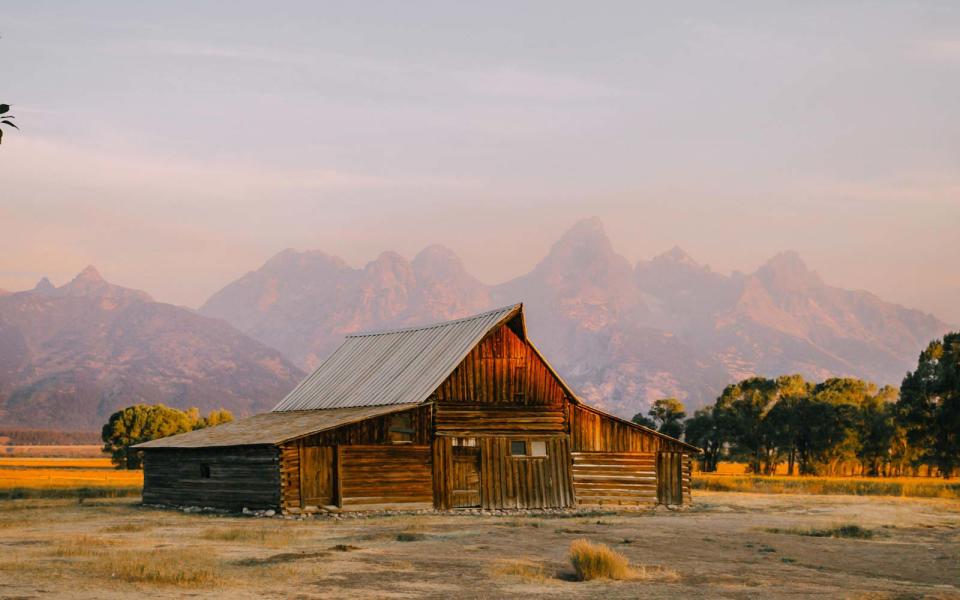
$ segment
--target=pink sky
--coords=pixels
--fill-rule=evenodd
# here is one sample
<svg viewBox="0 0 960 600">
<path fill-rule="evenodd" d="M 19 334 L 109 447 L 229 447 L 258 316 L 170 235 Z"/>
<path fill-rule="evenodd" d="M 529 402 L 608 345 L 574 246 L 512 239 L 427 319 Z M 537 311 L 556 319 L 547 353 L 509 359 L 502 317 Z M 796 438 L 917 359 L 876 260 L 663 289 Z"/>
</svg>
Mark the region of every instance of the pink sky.
<svg viewBox="0 0 960 600">
<path fill-rule="evenodd" d="M 323 249 L 359 266 L 389 248 L 409 257 L 430 243 L 444 243 L 459 254 L 474 275 L 492 284 L 526 272 L 572 222 L 591 214 L 602 218 L 617 250 L 634 262 L 678 245 L 719 271 L 751 270 L 780 250 L 795 249 L 829 284 L 862 289 L 960 324 L 960 10 L 948 4 L 737 8 L 646 9 L 627 2 L 601 12 L 579 4 L 423 8 L 388 14 L 296 4 L 279 14 L 193 3 L 148 7 L 105 2 L 82 7 L 26 4 L 9 9 L 0 45 L 6 57 L 3 100 L 12 104 L 22 131 L 6 133 L 0 154 L 0 288 L 24 290 L 45 274 L 59 285 L 90 263 L 116 283 L 147 290 L 158 299 L 196 307 L 212 293 L 284 248 Z"/>
</svg>

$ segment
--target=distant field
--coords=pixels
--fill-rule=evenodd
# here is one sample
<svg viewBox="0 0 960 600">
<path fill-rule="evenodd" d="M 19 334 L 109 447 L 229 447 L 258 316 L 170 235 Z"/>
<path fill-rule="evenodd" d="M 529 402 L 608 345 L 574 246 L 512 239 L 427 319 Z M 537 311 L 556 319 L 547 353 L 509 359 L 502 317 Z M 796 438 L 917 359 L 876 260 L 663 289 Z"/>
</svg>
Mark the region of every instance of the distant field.
<svg viewBox="0 0 960 600">
<path fill-rule="evenodd" d="M 0 447 L 0 456 L 5 457 L 25 456 L 42 457 L 63 457 L 68 458 L 73 457 L 80 458 L 78 457 L 98 458 L 103 457 L 102 446 L 98 445 L 5 445 Z"/>
<path fill-rule="evenodd" d="M 93 458 L 38 457 L 23 457 L 25 456 L 12 457 L 0 456 L 0 469 L 11 467 L 40 468 L 66 468 L 75 469 L 79 468 L 90 469 L 109 469 L 114 470 L 115 468 L 110 459 L 105 457 Z"/>
<path fill-rule="evenodd" d="M 70 458 L 2 457 L 0 461 L 0 499 L 48 497 L 111 497 L 137 495 L 142 488 L 143 471 L 116 470 L 107 458 Z"/>
<path fill-rule="evenodd" d="M 705 490 L 731 492 L 800 494 L 869 495 L 932 498 L 960 499 L 960 481 L 920 477 L 881 478 L 861 477 L 829 477 L 732 475 L 699 473 L 694 475 L 692 486 L 694 490 Z"/>
<path fill-rule="evenodd" d="M 710 474 L 723 475 L 745 475 L 749 474 L 749 464 L 740 462 L 718 462 L 716 472 Z M 788 475 L 788 465 L 784 463 L 778 466 L 775 475 Z"/>
</svg>

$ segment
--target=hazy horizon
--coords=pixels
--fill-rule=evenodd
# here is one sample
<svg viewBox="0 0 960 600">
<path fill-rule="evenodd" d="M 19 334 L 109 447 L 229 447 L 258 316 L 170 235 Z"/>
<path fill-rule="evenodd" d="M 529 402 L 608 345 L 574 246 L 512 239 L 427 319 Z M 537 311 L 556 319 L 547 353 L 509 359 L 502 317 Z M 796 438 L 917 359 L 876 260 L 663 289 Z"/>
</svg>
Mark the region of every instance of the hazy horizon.
<svg viewBox="0 0 960 600">
<path fill-rule="evenodd" d="M 571 224 L 591 214 L 601 218 L 617 252 L 634 263 L 678 246 L 719 273 L 749 272 L 782 250 L 794 250 L 830 285 L 859 290 L 960 324 L 960 50 L 960 6 L 947 3 L 776 5 L 761 3 L 672 7 L 612 3 L 604 10 L 567 3 L 337 7 L 295 2 L 264 14 L 258 5 L 88 3 L 49 2 L 7 7 L 0 37 L 5 69 L 2 102 L 10 103 L 22 131 L 6 131 L 0 153 L 0 289 L 29 289 L 44 275 L 60 286 L 90 263 L 114 283 L 145 290 L 159 300 L 196 307 L 217 290 L 287 247 L 323 250 L 359 267 L 387 249 L 410 258 L 426 245 L 441 243 L 460 255 L 468 271 L 486 283 L 500 283 L 528 271 Z"/>
</svg>

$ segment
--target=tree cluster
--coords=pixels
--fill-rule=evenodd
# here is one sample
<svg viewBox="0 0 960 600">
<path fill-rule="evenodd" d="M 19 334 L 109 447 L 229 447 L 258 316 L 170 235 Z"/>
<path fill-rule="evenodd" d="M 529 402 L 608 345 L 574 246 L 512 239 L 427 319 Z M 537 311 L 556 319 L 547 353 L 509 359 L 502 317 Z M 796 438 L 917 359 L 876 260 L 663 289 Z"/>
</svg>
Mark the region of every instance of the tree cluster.
<svg viewBox="0 0 960 600">
<path fill-rule="evenodd" d="M 184 411 L 163 405 L 146 405 L 138 404 L 113 413 L 102 429 L 101 438 L 104 443 L 104 452 L 110 454 L 112 462 L 119 468 L 137 469 L 142 467 L 142 457 L 140 452 L 130 448 L 134 445 L 156 439 L 190 431 L 214 426 L 232 421 L 233 417 L 231 412 L 222 408 L 211 412 L 203 418 L 197 408 L 191 408 Z"/>
<path fill-rule="evenodd" d="M 686 441 L 702 448 L 701 469 L 713 472 L 720 460 L 746 461 L 753 473 L 774 474 L 779 465 L 786 463 L 788 473 L 827 475 L 847 474 L 886 475 L 917 474 L 922 467 L 948 478 L 960 464 L 960 332 L 934 341 L 921 353 L 916 371 L 908 373 L 898 390 L 890 386 L 881 387 L 855 378 L 834 378 L 818 383 L 807 382 L 798 374 L 769 379 L 755 376 L 726 387 L 713 405 L 699 410 L 683 424 Z"/>
</svg>

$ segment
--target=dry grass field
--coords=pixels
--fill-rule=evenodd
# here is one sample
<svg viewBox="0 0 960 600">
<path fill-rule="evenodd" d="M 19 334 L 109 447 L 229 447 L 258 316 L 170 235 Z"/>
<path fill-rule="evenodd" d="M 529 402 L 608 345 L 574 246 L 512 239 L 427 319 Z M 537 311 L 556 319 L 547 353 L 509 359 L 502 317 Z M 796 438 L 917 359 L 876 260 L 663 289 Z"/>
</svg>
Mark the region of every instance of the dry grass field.
<svg viewBox="0 0 960 600">
<path fill-rule="evenodd" d="M 869 477 L 831 477 L 740 475 L 697 473 L 692 481 L 693 489 L 702 490 L 761 493 L 794 493 L 817 494 L 868 495 L 931 498 L 960 499 L 960 481 L 955 479 L 945 480 L 941 478 L 921 477 L 893 477 L 889 478 Z"/>
<path fill-rule="evenodd" d="M 601 512 L 576 516 L 407 515 L 295 521 L 184 513 L 138 506 L 137 499 L 44 499 L 0 501 L 0 598 L 125 598 L 134 595 L 165 598 L 195 596 L 225 598 L 450 598 L 542 597 L 547 598 L 761 598 L 821 596 L 843 598 L 960 598 L 960 502 L 944 499 L 699 492 L 694 507 L 686 511 Z M 568 556 L 571 543 L 581 539 L 606 545 L 630 563 L 624 579 L 578 581 Z"/>
<path fill-rule="evenodd" d="M 100 457 L 96 458 L 22 457 L 0 457 L 0 499 L 32 497 L 80 497 L 117 496 L 139 494 L 143 479 L 142 471 L 116 470 L 107 458 Z"/>
</svg>

